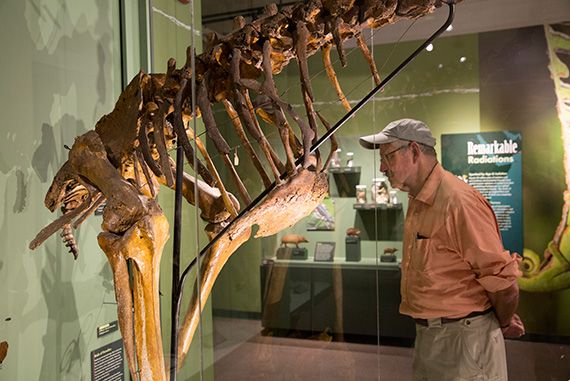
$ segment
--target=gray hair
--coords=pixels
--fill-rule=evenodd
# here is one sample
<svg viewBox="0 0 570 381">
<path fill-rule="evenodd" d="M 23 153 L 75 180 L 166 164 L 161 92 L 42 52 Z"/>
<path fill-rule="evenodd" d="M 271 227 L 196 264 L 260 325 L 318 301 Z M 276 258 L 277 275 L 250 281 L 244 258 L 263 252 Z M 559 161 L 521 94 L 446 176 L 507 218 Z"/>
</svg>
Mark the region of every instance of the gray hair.
<svg viewBox="0 0 570 381">
<path fill-rule="evenodd" d="M 433 156 L 433 157 L 437 156 L 435 148 L 418 142 L 416 142 L 419 146 L 420 147 L 420 151 L 424 153 L 427 156 Z M 393 147 L 396 148 L 400 148 L 409 146 L 412 142 L 412 141 L 401 139 L 400 138 L 397 142 L 397 147 Z"/>
<path fill-rule="evenodd" d="M 434 147 L 418 143 L 421 151 L 427 156 L 436 156 L 436 151 Z"/>
</svg>

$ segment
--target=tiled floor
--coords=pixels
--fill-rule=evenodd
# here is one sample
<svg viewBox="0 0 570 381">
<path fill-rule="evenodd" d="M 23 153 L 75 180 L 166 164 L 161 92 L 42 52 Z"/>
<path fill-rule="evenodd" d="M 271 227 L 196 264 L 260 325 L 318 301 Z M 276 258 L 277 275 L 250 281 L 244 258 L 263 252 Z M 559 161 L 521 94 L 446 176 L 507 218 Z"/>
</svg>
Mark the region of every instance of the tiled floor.
<svg viewBox="0 0 570 381">
<path fill-rule="evenodd" d="M 216 381 L 267 380 L 287 381 L 292 380 L 330 381 L 371 380 L 396 381 L 411 380 L 411 370 L 413 349 L 403 347 L 320 341 L 303 339 L 281 338 L 261 335 L 262 327 L 260 321 L 219 317 L 214 319 L 214 372 Z M 570 381 L 570 345 L 535 343 L 519 341 L 507 341 L 509 379 L 515 381 Z"/>
</svg>

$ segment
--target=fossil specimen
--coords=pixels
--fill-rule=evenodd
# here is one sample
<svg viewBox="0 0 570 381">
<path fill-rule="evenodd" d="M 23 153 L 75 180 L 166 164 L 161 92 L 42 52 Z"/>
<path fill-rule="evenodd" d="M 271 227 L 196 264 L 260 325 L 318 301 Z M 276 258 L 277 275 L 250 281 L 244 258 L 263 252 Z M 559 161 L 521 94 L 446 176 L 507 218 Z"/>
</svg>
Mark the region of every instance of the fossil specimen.
<svg viewBox="0 0 570 381">
<path fill-rule="evenodd" d="M 307 57 L 320 50 L 332 85 L 345 108 L 350 107 L 339 85 L 330 61 L 330 49 L 335 46 L 343 65 L 347 64 L 343 42 L 355 37 L 377 83 L 381 81 L 361 33 L 364 28 L 378 28 L 403 18 L 413 19 L 436 10 L 441 4 L 441 0 L 305 0 L 280 10 L 274 5 L 267 6 L 263 16 L 247 25 L 239 16 L 235 21 L 235 31 L 222 39 L 210 34 L 204 53 L 194 57 L 191 46 L 187 51 L 187 60 L 179 69 L 172 58 L 165 74 L 141 73 L 135 76 L 120 96 L 113 111 L 99 120 L 94 129 L 76 138 L 68 159 L 56 175 L 45 199 L 46 207 L 53 212 L 61 206 L 63 215 L 42 230 L 29 246 L 34 250 L 58 230 L 75 257 L 79 251 L 71 233 L 106 200 L 98 243 L 107 256 L 113 271 L 120 326 L 132 378 L 143 380 L 163 380 L 167 377 L 164 363 L 158 302 L 158 283 L 161 255 L 168 236 L 168 222 L 155 198 L 160 184 L 175 189 L 176 164 L 167 153 L 177 143 L 181 146 L 189 164 L 201 180 L 184 173 L 180 182 L 184 198 L 200 209 L 202 219 L 208 223 L 206 230 L 213 242 L 202 258 L 199 287 L 195 287 L 192 299 L 179 330 L 178 367 L 187 353 L 203 307 L 215 280 L 230 255 L 251 236 L 252 225 L 258 225 L 257 237 L 269 236 L 289 227 L 315 209 L 325 197 L 328 186 L 324 172 L 338 146 L 332 136 L 331 152 L 325 159 L 317 150 L 315 171 L 309 171 L 311 150 L 319 135 L 319 125 L 326 130 L 331 126 L 313 108 L 315 98 L 308 73 Z M 229 157 L 231 148 L 218 129 L 211 106 L 215 101 L 223 104 L 234 125 L 237 134 L 268 193 L 259 204 L 241 211 L 237 197 L 228 192 L 203 143 L 189 126 L 190 119 L 201 116 L 206 127 L 207 138 L 212 142 L 237 189 L 237 195 L 245 205 L 255 204 Z M 307 120 L 298 115 L 290 104 L 280 98 L 272 78 L 294 59 L 300 67 L 300 79 Z M 258 117 L 277 127 L 285 153 L 283 158 L 278 157 L 259 126 Z M 133 263 L 132 285 L 128 279 L 127 260 Z M 262 155 L 258 156 L 251 145 L 250 138 L 261 148 Z M 203 159 L 196 160 L 192 140 Z M 254 108 L 254 101 L 267 106 Z M 193 112 L 194 101 L 200 111 Z"/>
</svg>

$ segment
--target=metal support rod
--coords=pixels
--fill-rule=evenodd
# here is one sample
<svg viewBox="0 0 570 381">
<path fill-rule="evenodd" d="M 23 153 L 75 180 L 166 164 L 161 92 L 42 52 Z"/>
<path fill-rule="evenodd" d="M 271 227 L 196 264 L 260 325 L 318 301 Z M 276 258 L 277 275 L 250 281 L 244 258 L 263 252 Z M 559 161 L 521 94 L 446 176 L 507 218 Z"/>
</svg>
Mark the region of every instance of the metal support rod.
<svg viewBox="0 0 570 381">
<path fill-rule="evenodd" d="M 312 146 L 309 153 L 313 153 L 316 150 L 327 140 L 359 110 L 368 102 L 380 91 L 420 53 L 449 27 L 453 20 L 455 13 L 455 0 L 450 0 L 446 3 L 449 7 L 449 14 L 447 19 L 443 25 L 407 58 L 378 85 L 363 98 L 353 109 L 348 112 L 328 131 L 319 139 Z M 229 222 L 227 226 L 218 233 L 199 253 L 186 268 L 182 274 L 177 302 L 178 309 L 177 314 L 179 314 L 179 309 L 185 280 L 189 272 L 202 256 L 208 252 L 212 247 L 229 229 L 232 225 L 250 211 L 270 193 L 276 186 L 275 181 L 267 188 L 247 206 L 238 215 L 235 219 Z M 294 164 L 298 167 L 302 162 L 303 158 L 299 157 Z M 286 171 L 279 177 L 283 180 L 286 176 Z M 173 303 L 175 298 L 173 295 Z"/>
<path fill-rule="evenodd" d="M 178 138 L 177 143 L 176 170 L 175 189 L 175 213 L 172 273 L 171 320 L 171 340 L 169 378 L 170 381 L 177 381 L 178 367 L 178 333 L 180 314 L 180 306 L 186 275 L 180 276 L 181 237 L 182 231 L 182 208 L 184 169 L 185 157 L 183 147 Z M 191 37 L 191 72 L 195 73 L 194 21 L 194 1 L 190 1 Z M 191 85 L 192 113 L 196 114 L 196 87 L 194 78 L 191 78 Z M 198 181 L 195 177 L 194 186 L 195 205 L 199 206 L 198 187 Z M 197 169 L 197 139 L 194 139 L 194 161 L 193 166 Z M 194 136 L 198 136 L 196 129 L 196 119 L 193 117 L 193 128 Z M 196 231 L 198 228 L 198 220 L 199 216 L 196 211 Z M 201 360 L 200 379 L 202 379 L 203 367 Z M 196 236 L 196 245 L 199 247 L 198 233 Z M 200 279 L 198 274 L 198 284 Z M 195 175 L 197 178 L 197 171 Z"/>
<path fill-rule="evenodd" d="M 172 273 L 171 322 L 171 334 L 170 378 L 171 381 L 176 381 L 177 377 L 177 349 L 178 343 L 179 309 L 180 281 L 180 266 L 181 244 L 182 210 L 184 159 L 184 154 L 182 146 L 178 141 L 176 153 L 176 176 L 175 199 L 175 213 L 174 217 L 173 248 Z"/>
<path fill-rule="evenodd" d="M 154 40 L 153 9 L 153 5 L 152 0 L 148 0 L 148 13 L 149 37 L 150 35 L 149 42 L 149 47 L 150 53 L 149 51 L 150 61 L 150 73 L 154 73 Z"/>
</svg>

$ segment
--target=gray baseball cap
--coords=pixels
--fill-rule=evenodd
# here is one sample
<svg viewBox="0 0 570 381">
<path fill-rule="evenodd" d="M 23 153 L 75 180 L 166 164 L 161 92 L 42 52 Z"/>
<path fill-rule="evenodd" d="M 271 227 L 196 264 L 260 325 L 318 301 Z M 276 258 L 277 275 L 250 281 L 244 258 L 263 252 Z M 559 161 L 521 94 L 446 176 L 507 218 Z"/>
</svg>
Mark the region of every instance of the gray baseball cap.
<svg viewBox="0 0 570 381">
<path fill-rule="evenodd" d="M 406 118 L 394 121 L 388 124 L 381 132 L 374 135 L 363 136 L 359 139 L 359 143 L 366 149 L 375 149 L 380 147 L 378 145 L 393 142 L 399 140 L 414 141 L 429 146 L 434 147 L 436 143 L 436 139 L 432 135 L 430 130 L 426 124 L 420 121 Z"/>
</svg>

